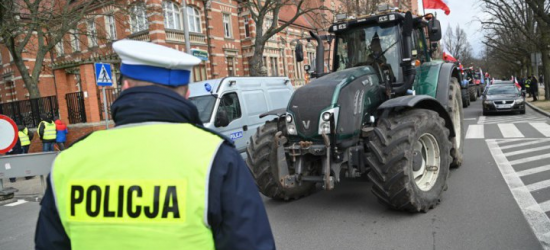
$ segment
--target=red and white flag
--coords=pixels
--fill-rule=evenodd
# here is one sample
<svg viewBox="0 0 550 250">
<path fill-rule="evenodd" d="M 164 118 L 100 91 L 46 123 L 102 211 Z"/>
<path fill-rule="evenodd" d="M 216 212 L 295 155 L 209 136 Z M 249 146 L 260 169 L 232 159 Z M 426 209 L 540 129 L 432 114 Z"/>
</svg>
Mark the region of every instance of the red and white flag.
<svg viewBox="0 0 550 250">
<path fill-rule="evenodd" d="M 450 9 L 446 3 L 446 0 L 423 0 L 423 5 L 424 9 L 440 9 L 444 11 L 446 15 L 449 15 L 450 13 Z"/>
<path fill-rule="evenodd" d="M 455 62 L 457 61 L 450 53 L 444 52 L 443 53 L 443 59 L 444 61 Z"/>
</svg>

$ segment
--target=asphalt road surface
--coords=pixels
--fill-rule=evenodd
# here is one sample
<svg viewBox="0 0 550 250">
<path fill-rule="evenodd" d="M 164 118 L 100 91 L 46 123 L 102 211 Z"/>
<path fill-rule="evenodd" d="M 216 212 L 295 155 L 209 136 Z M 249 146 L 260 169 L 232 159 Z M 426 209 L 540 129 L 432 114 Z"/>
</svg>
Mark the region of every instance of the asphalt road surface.
<svg viewBox="0 0 550 250">
<path fill-rule="evenodd" d="M 319 191 L 309 197 L 289 202 L 279 202 L 264 198 L 278 249 L 417 249 L 421 250 L 444 249 L 550 249 L 550 129 L 549 120 L 531 109 L 524 115 L 481 116 L 481 104 L 479 100 L 464 110 L 466 138 L 464 148 L 465 161 L 462 167 L 452 171 L 448 183 L 449 188 L 443 195 L 441 204 L 427 213 L 412 214 L 388 210 L 377 202 L 370 190 L 371 183 L 360 180 L 345 180 L 337 185 L 333 191 Z M 33 234 L 39 207 L 37 203 L 20 201 L 15 206 L 0 206 L 0 250 L 19 250 L 32 249 Z"/>
</svg>

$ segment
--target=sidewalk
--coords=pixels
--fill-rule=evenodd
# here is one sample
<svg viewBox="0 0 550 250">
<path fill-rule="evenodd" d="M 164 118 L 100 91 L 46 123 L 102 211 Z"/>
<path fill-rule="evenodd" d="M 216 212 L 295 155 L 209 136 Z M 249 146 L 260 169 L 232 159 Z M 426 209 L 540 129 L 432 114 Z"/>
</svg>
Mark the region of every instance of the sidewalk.
<svg viewBox="0 0 550 250">
<path fill-rule="evenodd" d="M 545 100 L 544 98 L 544 94 L 545 88 L 543 87 L 539 87 L 539 92 L 538 97 L 537 95 L 538 100 L 534 102 L 532 100 L 534 99 L 531 97 L 526 97 L 527 104 L 538 112 L 549 117 L 550 117 L 550 100 Z"/>
<path fill-rule="evenodd" d="M 18 190 L 15 194 L 15 198 L 24 199 L 30 201 L 38 201 L 42 198 L 44 191 L 41 184 L 40 176 L 36 176 L 29 180 L 25 180 L 25 178 L 17 178 L 16 183 L 11 183 L 8 178 L 3 178 L 3 184 L 4 188 L 10 187 L 14 188 Z M 46 181 L 46 176 L 44 178 Z"/>
</svg>

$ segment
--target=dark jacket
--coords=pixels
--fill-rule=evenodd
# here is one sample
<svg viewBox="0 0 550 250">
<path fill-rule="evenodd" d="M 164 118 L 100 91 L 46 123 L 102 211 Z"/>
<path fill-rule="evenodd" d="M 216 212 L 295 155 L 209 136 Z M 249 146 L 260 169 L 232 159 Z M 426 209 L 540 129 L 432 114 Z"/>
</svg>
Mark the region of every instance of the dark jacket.
<svg viewBox="0 0 550 250">
<path fill-rule="evenodd" d="M 45 125 L 43 122 L 39 123 L 38 132 L 40 140 L 42 140 L 43 143 L 55 143 L 56 141 L 56 139 L 50 140 L 43 140 Z M 47 118 L 43 121 L 50 123 L 53 122 L 51 118 Z"/>
<path fill-rule="evenodd" d="M 8 155 L 14 155 L 21 154 L 23 153 L 21 143 L 19 138 L 16 143 L 12 149 L 5 154 Z"/>
<path fill-rule="evenodd" d="M 219 149 L 214 159 L 209 180 L 207 219 L 211 227 L 215 243 L 216 249 L 236 250 L 241 249 L 275 249 L 274 240 L 264 206 L 249 170 L 230 140 L 226 140 Z M 193 124 L 197 127 L 203 129 L 196 107 L 191 103 L 171 90 L 154 86 L 136 87 L 123 91 L 120 96 L 112 105 L 113 118 L 117 126 L 152 121 L 156 121 Z M 70 241 L 60 221 L 50 184 L 47 189 L 41 204 L 41 208 L 37 225 L 35 239 L 36 249 L 61 250 L 71 249 Z M 71 153 L 70 148 L 63 153 Z"/>
<path fill-rule="evenodd" d="M 531 82 L 530 89 L 532 93 L 537 93 L 538 91 L 538 82 L 536 78 L 533 78 Z"/>
</svg>

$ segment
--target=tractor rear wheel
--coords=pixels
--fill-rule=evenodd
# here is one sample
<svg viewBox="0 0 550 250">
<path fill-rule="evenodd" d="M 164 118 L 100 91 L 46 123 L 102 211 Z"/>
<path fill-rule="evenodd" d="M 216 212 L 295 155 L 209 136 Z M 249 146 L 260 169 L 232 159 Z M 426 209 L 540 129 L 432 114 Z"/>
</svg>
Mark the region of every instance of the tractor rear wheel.
<svg viewBox="0 0 550 250">
<path fill-rule="evenodd" d="M 453 159 L 450 167 L 456 168 L 461 167 L 463 160 L 463 144 L 464 140 L 463 125 L 463 106 L 461 97 L 460 92 L 460 86 L 457 79 L 453 77 L 449 85 L 449 103 L 448 103 L 450 110 L 449 114 L 452 120 L 454 128 L 455 133 L 455 137 L 451 138 L 452 142 L 451 155 Z"/>
<path fill-rule="evenodd" d="M 468 90 L 466 89 L 461 89 L 461 94 L 463 106 L 465 108 L 469 106 L 470 104 L 468 93 Z"/>
<path fill-rule="evenodd" d="M 372 154 L 366 158 L 371 168 L 368 177 L 373 183 L 372 191 L 380 202 L 393 209 L 415 212 L 426 212 L 436 206 L 440 201 L 442 193 L 446 188 L 446 182 L 449 172 L 449 166 L 452 159 L 450 154 L 451 142 L 449 138 L 449 131 L 445 126 L 445 122 L 435 111 L 420 109 L 412 109 L 391 115 L 387 118 L 380 119 L 378 125 L 371 134 L 368 146 Z"/>
<path fill-rule="evenodd" d="M 311 182 L 302 182 L 301 185 L 295 185 L 294 187 L 288 188 L 283 187 L 278 180 L 277 153 L 276 154 L 275 136 L 278 131 L 277 126 L 277 120 L 267 122 L 258 128 L 256 133 L 251 137 L 247 149 L 247 157 L 246 162 L 252 173 L 259 191 L 266 196 L 278 200 L 284 200 L 297 199 L 311 194 L 315 187 L 315 183 Z"/>
<path fill-rule="evenodd" d="M 474 86 L 469 86 L 468 90 L 469 92 L 470 101 L 475 102 L 477 99 L 476 87 Z"/>
</svg>

